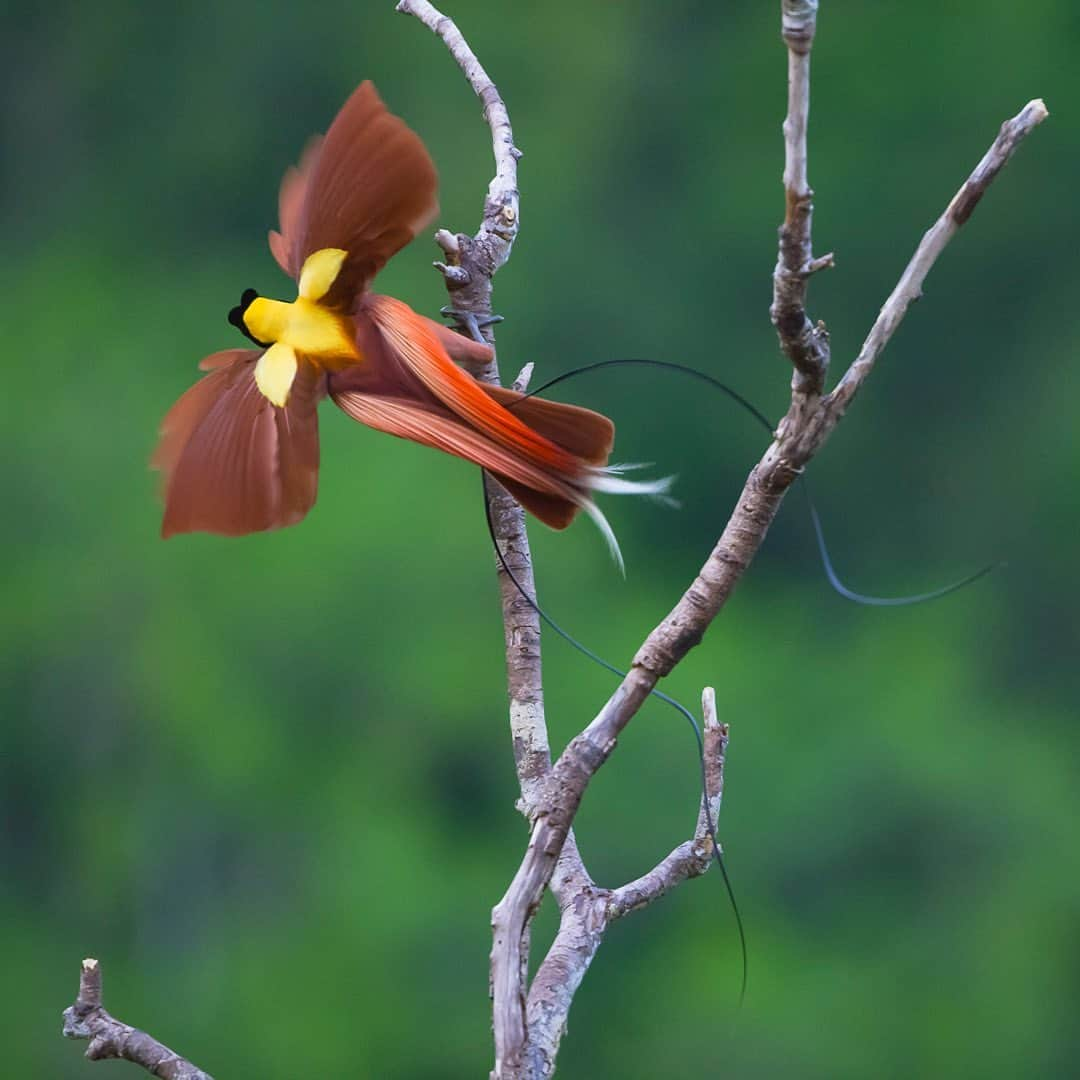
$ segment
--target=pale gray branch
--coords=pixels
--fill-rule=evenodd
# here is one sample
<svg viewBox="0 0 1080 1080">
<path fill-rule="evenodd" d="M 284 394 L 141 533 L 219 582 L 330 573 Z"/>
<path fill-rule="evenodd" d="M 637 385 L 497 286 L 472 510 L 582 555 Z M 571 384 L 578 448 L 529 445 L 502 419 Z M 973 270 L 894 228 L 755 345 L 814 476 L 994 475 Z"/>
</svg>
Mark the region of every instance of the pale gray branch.
<svg viewBox="0 0 1080 1080">
<path fill-rule="evenodd" d="M 482 322 L 491 316 L 492 275 L 508 259 L 518 227 L 517 161 L 521 155 L 515 147 L 508 112 L 498 91 L 454 22 L 426 0 L 400 0 L 395 10 L 415 17 L 440 37 L 484 106 L 484 115 L 491 131 L 496 173 L 489 186 L 480 227 L 475 236 L 438 229 L 434 239 L 446 256 L 446 263 L 435 264 L 443 270 L 454 311 Z M 511 580 L 499 559 L 498 568 L 504 625 L 513 746 L 526 814 L 551 762 L 543 706 L 539 616 Z M 526 593 L 536 596 L 524 513 L 515 500 L 492 478 L 485 476 L 485 491 L 490 504 L 494 530 L 503 558 Z M 487 382 L 499 383 L 498 363 L 494 360 L 478 377 Z M 494 346 L 494 335 L 490 325 L 481 328 L 482 338 Z"/>
<path fill-rule="evenodd" d="M 478 263 L 484 269 L 479 284 L 482 293 L 486 283 L 486 296 L 490 312 L 490 278 L 508 259 L 519 228 L 519 197 L 517 185 L 517 162 L 522 155 L 515 145 L 508 112 L 499 92 L 454 22 L 426 0 L 399 0 L 396 11 L 414 16 L 442 39 L 483 105 L 484 117 L 491 130 L 496 172 L 489 186 L 480 231 L 473 237 L 457 237 L 462 242 L 461 263 L 467 266 L 470 261 Z M 447 279 L 447 284 L 458 308 L 468 297 L 469 281 Z M 447 252 L 451 265 L 455 262 L 451 252 Z"/>
<path fill-rule="evenodd" d="M 715 690 L 708 686 L 702 694 L 705 780 L 706 787 L 693 839 L 680 844 L 648 873 L 611 892 L 606 917 L 612 921 L 651 904 L 686 879 L 704 874 L 712 865 L 713 841 L 709 834 L 705 809 L 707 804 L 710 821 L 715 825 L 722 800 L 725 757 L 729 734 L 728 724 L 719 724 L 716 711 Z"/>
<path fill-rule="evenodd" d="M 816 30 L 818 0 L 782 0 L 782 36 L 788 50 L 788 110 L 783 126 L 785 145 L 785 165 L 783 177 L 785 192 L 785 219 L 779 231 L 778 259 L 773 276 L 773 301 L 769 312 L 782 349 L 794 366 L 793 389 L 802 394 L 818 396 L 822 393 L 830 356 L 828 335 L 823 324 L 813 325 L 806 312 L 807 281 L 812 274 L 833 264 L 832 254 L 816 258 L 812 254 L 812 193 L 807 176 L 807 138 L 810 92 L 810 54 Z"/>
<path fill-rule="evenodd" d="M 681 844 L 645 875 L 615 890 L 599 888 L 584 870 L 572 832 L 567 837 L 549 885 L 560 906 L 560 923 L 556 938 L 532 981 L 527 998 L 527 1032 L 525 1076 L 546 1078 L 552 1074 L 560 1041 L 565 1031 L 573 998 L 591 964 L 611 922 L 650 905 L 686 879 L 704 874 L 711 864 L 713 851 L 704 809 L 706 797 L 711 820 L 715 822 L 722 796 L 724 757 L 729 729 L 717 722 L 714 691 L 707 687 L 702 696 L 705 722 L 703 737 L 706 786 L 693 839 Z"/>
<path fill-rule="evenodd" d="M 809 58 L 816 28 L 817 0 L 781 0 L 783 38 L 788 50 L 789 98 L 785 126 L 785 217 L 781 232 L 771 314 L 783 350 L 794 365 L 791 405 L 772 442 L 752 471 L 717 545 L 677 604 L 640 646 L 630 670 L 596 717 L 552 764 L 543 709 L 537 614 L 504 574 L 500 573 L 511 701 L 511 723 L 523 810 L 530 823 L 530 843 L 506 893 L 493 910 L 492 989 L 497 1064 L 491 1076 L 504 1080 L 550 1076 L 571 1003 L 610 922 L 657 899 L 681 881 L 706 869 L 712 848 L 700 814 L 694 839 L 678 846 L 650 872 L 614 891 L 598 888 L 586 873 L 571 827 L 589 780 L 613 752 L 619 735 L 655 687 L 702 637 L 756 554 L 788 488 L 824 442 L 902 316 L 941 247 L 965 219 L 1021 138 L 1046 115 L 1023 114 L 1010 124 L 947 211 L 943 235 L 929 237 L 890 299 L 861 354 L 831 397 L 821 397 L 830 355 L 824 325 L 812 326 L 805 309 L 808 276 L 832 264 L 832 256 L 813 257 L 811 241 L 812 192 L 807 179 L 806 133 L 809 110 Z M 507 259 L 518 225 L 515 148 L 506 111 L 497 91 L 453 23 L 424 0 L 401 0 L 397 9 L 414 15 L 442 37 L 483 102 L 493 138 L 497 169 L 485 203 L 484 222 L 475 237 L 440 230 L 435 239 L 447 257 L 441 265 L 456 310 L 475 316 L 490 314 L 491 276 Z M 496 534 L 506 557 L 527 594 L 536 596 L 523 514 L 511 498 L 499 490 L 492 498 Z M 529 924 L 549 884 L 561 908 L 560 927 L 554 943 L 527 989 Z M 716 813 L 722 789 L 726 729 L 713 715 L 706 729 L 708 799 Z"/>
<path fill-rule="evenodd" d="M 474 236 L 440 229 L 435 237 L 447 260 L 436 265 L 443 273 L 453 310 L 474 327 L 491 315 L 492 276 L 508 259 L 520 224 L 516 164 L 521 155 L 515 147 L 508 112 L 497 89 L 453 21 L 425 0 L 401 0 L 396 10 L 416 17 L 441 38 L 484 106 L 484 117 L 491 130 L 496 172 L 488 188 L 480 228 Z M 521 795 L 520 808 L 531 824 L 550 765 L 549 741 L 544 712 L 539 615 L 523 594 L 537 597 L 524 511 L 496 480 L 485 474 L 484 482 L 494 533 L 501 555 L 497 562 L 504 631 L 513 751 Z M 497 904 L 492 913 L 493 944 L 490 976 L 496 1057 L 494 1075 L 501 1076 L 504 1062 L 520 1059 L 526 1036 L 525 1006 L 528 964 L 528 928 L 544 888 L 540 887 L 535 904 L 513 912 L 512 929 L 508 934 L 505 908 Z M 496 360 L 479 377 L 494 384 L 500 380 Z M 494 345 L 490 324 L 483 331 L 483 338 Z"/>
<path fill-rule="evenodd" d="M 726 602 L 760 546 L 787 489 L 828 437 L 841 413 L 825 398 L 817 399 L 793 386 L 792 404 L 771 445 L 750 474 L 721 538 L 695 579 L 666 618 L 651 633 L 637 652 L 631 669 L 595 719 L 567 747 L 554 764 L 524 859 L 500 907 L 505 919 L 502 930 L 509 940 L 520 936 L 523 918 L 537 906 L 556 864 L 587 785 L 615 748 L 617 739 L 656 684 L 697 644 Z M 1016 145 L 1046 114 L 1040 102 L 1031 106 L 1004 128 L 998 142 L 950 206 L 952 232 L 962 222 Z M 883 313 L 879 345 L 868 348 L 871 363 L 897 322 Z M 851 393 L 869 370 L 870 364 L 855 362 Z M 930 242 L 931 251 L 937 252 L 951 233 Z M 906 298 L 909 289 L 902 282 L 899 295 Z M 924 263 L 919 282 L 936 254 Z M 902 316 L 910 298 L 896 310 Z"/>
<path fill-rule="evenodd" d="M 67 1038 L 90 1041 L 85 1056 L 90 1060 L 122 1059 L 135 1063 L 160 1080 L 212 1080 L 212 1077 L 146 1033 L 114 1019 L 103 1007 L 101 969 L 97 959 L 88 958 L 82 962 L 78 995 L 73 1005 L 63 1012 L 63 1033 Z"/>
<path fill-rule="evenodd" d="M 832 409 L 839 417 L 857 392 L 913 302 L 921 297 L 923 282 L 944 248 L 968 219 L 992 182 L 1008 162 L 1019 145 L 1050 114 L 1041 98 L 1031 101 L 1015 116 L 1003 124 L 997 137 L 969 177 L 954 196 L 941 216 L 926 233 L 895 287 L 883 306 L 856 358 L 830 396 Z"/>
</svg>

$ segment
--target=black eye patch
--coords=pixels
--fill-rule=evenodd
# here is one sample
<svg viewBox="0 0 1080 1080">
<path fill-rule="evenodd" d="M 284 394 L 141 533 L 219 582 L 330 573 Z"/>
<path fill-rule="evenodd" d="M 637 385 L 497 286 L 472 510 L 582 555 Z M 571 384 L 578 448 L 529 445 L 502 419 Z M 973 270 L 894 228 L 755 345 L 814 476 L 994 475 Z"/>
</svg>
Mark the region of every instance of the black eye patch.
<svg viewBox="0 0 1080 1080">
<path fill-rule="evenodd" d="M 239 305 L 232 308 L 229 312 L 227 318 L 229 324 L 239 329 L 242 334 L 256 345 L 263 348 L 269 348 L 271 343 L 262 342 L 255 338 L 245 324 L 243 316 L 249 306 L 259 295 L 255 289 L 249 288 L 243 291 Z"/>
</svg>

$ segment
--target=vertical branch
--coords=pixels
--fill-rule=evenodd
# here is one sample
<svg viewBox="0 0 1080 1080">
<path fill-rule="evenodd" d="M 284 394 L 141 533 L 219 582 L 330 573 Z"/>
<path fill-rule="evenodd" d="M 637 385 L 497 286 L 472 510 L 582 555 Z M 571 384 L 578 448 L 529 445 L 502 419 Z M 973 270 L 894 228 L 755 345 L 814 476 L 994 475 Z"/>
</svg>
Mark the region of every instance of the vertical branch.
<svg viewBox="0 0 1080 1080">
<path fill-rule="evenodd" d="M 492 315 L 492 276 L 509 258 L 519 227 L 519 195 L 517 185 L 517 163 L 522 155 L 515 145 L 508 111 L 496 87 L 454 22 L 425 0 L 400 0 L 395 10 L 415 17 L 442 39 L 483 105 L 484 118 L 490 128 L 496 171 L 486 194 L 481 224 L 475 236 L 440 229 L 435 237 L 447 260 L 434 264 L 443 274 L 452 304 L 446 313 L 455 315 L 470 333 L 494 346 Z M 514 753 L 526 814 L 536 787 L 551 764 L 543 702 L 539 617 L 497 562 L 504 627 L 511 730 Z M 489 501 L 494 534 L 508 566 L 529 596 L 535 596 L 535 583 L 524 513 L 518 503 L 494 480 L 485 476 L 485 496 Z M 477 376 L 484 381 L 498 384 L 500 377 L 496 358 Z"/>
<path fill-rule="evenodd" d="M 834 263 L 832 254 L 816 259 L 812 256 L 811 233 L 813 192 L 809 186 L 807 171 L 807 138 L 810 86 L 810 54 L 816 30 L 818 0 L 782 0 L 782 36 L 788 50 L 788 110 L 783 126 L 785 146 L 785 165 L 783 177 L 785 192 L 785 220 L 779 231 L 778 261 L 773 275 L 774 287 L 770 316 L 782 349 L 796 369 L 792 387 L 800 394 L 816 397 L 821 394 L 830 357 L 828 336 L 823 323 L 813 326 L 805 309 L 808 278 L 815 272 Z"/>
<path fill-rule="evenodd" d="M 517 163 L 521 156 L 514 143 L 508 112 L 496 87 L 452 20 L 425 0 L 399 0 L 397 11 L 414 16 L 442 39 L 480 100 L 491 132 L 496 169 L 485 199 L 481 226 L 474 236 L 440 230 L 435 237 L 446 256 L 446 263 L 435 263 L 443 274 L 452 304 L 448 309 L 473 336 L 492 344 L 492 276 L 508 259 L 519 228 L 519 195 L 517 185 Z M 532 823 L 544 779 L 550 768 L 550 751 L 544 711 L 539 614 L 521 593 L 537 596 L 523 509 L 494 479 L 484 477 L 496 544 L 522 590 L 513 583 L 499 559 L 498 572 L 504 628 L 513 754 L 522 795 L 521 808 Z M 519 1056 L 525 1041 L 529 926 L 536 904 L 509 917 L 504 901 L 492 911 L 493 944 L 491 970 L 497 1074 L 502 1062 Z M 496 384 L 500 379 L 496 359 L 478 377 Z"/>
<path fill-rule="evenodd" d="M 472 335 L 494 345 L 492 314 L 492 276 L 509 258 L 519 227 L 519 195 L 517 185 L 517 163 L 522 155 L 515 145 L 508 112 L 496 87 L 454 22 L 425 0 L 400 0 L 395 10 L 415 17 L 442 39 L 481 102 L 491 133 L 496 171 L 486 194 L 480 227 L 474 236 L 440 229 L 435 238 L 447 259 L 434 265 L 443 273 L 451 304 L 446 313 L 453 314 Z M 535 788 L 551 764 L 543 703 L 539 616 L 517 589 L 499 562 L 498 571 L 504 627 L 511 727 L 515 761 L 527 813 Z M 489 499 L 494 534 L 508 566 L 529 596 L 535 596 L 535 584 L 524 513 L 518 503 L 495 481 L 485 477 L 485 497 Z M 496 358 L 477 377 L 495 384 L 501 380 Z"/>
</svg>

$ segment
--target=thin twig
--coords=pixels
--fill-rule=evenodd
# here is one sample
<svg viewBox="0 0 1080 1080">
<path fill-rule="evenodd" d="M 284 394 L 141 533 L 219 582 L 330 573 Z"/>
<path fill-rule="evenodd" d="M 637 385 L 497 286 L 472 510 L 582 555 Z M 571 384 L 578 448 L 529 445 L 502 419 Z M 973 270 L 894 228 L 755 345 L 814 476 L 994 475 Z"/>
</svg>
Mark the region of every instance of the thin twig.
<svg viewBox="0 0 1080 1080">
<path fill-rule="evenodd" d="M 101 969 L 97 959 L 88 958 L 82 962 L 78 995 L 73 1005 L 63 1012 L 63 1034 L 70 1039 L 90 1040 L 85 1055 L 89 1060 L 123 1059 L 135 1063 L 160 1080 L 212 1080 L 212 1077 L 146 1033 L 114 1019 L 103 1007 Z"/>
<path fill-rule="evenodd" d="M 560 905 L 560 928 L 530 987 L 527 1002 L 528 1037 L 525 1049 L 525 1076 L 542 1078 L 552 1075 L 561 1038 L 565 1032 L 572 1002 L 611 922 L 646 907 L 689 878 L 703 875 L 712 864 L 712 841 L 709 837 L 703 798 L 693 839 L 682 843 L 646 874 L 615 890 L 599 888 L 584 871 L 571 830 L 549 884 Z M 723 791 L 723 768 L 729 728 L 716 720 L 715 691 L 707 687 L 703 693 L 706 796 L 711 818 L 715 822 Z"/>
<path fill-rule="evenodd" d="M 803 394 L 821 395 L 830 357 L 828 335 L 822 322 L 814 326 L 805 311 L 808 278 L 817 271 L 833 265 L 832 254 L 815 259 L 812 253 L 812 193 L 807 176 L 807 135 L 810 93 L 810 54 L 816 30 L 818 0 L 782 0 L 782 36 L 788 50 L 788 110 L 783 127 L 785 143 L 785 219 L 779 231 L 778 259 L 773 277 L 774 287 L 770 318 L 777 332 L 781 347 L 796 369 L 792 388 Z"/>
<path fill-rule="evenodd" d="M 969 177 L 957 192 L 942 215 L 926 233 L 874 323 L 856 358 L 830 397 L 831 409 L 840 416 L 857 392 L 913 302 L 921 297 L 923 284 L 929 272 L 947 244 L 969 218 L 992 182 L 1008 162 L 1019 145 L 1049 114 L 1042 98 L 1031 101 L 1015 116 L 1003 124 L 998 136 Z"/>
<path fill-rule="evenodd" d="M 608 905 L 607 918 L 612 921 L 647 906 L 688 878 L 703 875 L 712 865 L 712 845 L 703 801 L 693 839 L 680 844 L 654 868 L 634 881 L 612 891 Z M 711 821 L 717 820 L 723 793 L 724 768 L 729 729 L 727 724 L 720 724 L 717 718 L 715 692 L 712 687 L 706 687 L 702 697 L 704 726 L 703 732 L 706 795 Z"/>
<path fill-rule="evenodd" d="M 425 0 L 402 0 L 395 6 L 398 12 L 414 16 L 442 39 L 484 107 L 484 117 L 491 130 L 496 171 L 488 189 L 481 228 L 474 238 L 457 235 L 458 249 L 448 249 L 443 239 L 452 235 L 441 229 L 436 239 L 446 252 L 448 264 L 465 266 L 465 280 L 447 281 L 457 307 L 470 300 L 469 289 L 474 285 L 481 294 L 486 291 L 488 303 L 486 311 L 490 313 L 491 276 L 508 260 L 519 226 L 519 199 L 517 185 L 517 162 L 522 155 L 515 145 L 507 109 L 495 85 L 453 21 Z"/>
</svg>

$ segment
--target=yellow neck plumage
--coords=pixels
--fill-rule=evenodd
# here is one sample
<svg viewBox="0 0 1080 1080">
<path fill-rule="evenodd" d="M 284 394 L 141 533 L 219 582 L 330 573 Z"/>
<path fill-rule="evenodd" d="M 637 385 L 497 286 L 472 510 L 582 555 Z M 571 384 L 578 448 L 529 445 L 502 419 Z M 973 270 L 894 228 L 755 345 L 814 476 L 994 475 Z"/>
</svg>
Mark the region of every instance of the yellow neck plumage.
<svg viewBox="0 0 1080 1080">
<path fill-rule="evenodd" d="M 257 296 L 243 313 L 243 320 L 251 334 L 260 341 L 272 343 L 255 365 L 255 377 L 258 388 L 275 406 L 284 407 L 297 371 L 299 353 L 321 366 L 336 367 L 361 360 L 349 320 L 321 303 L 339 274 L 347 252 L 341 249 L 329 248 L 314 252 L 306 259 L 299 277 L 297 299 L 290 304 Z"/>
</svg>

